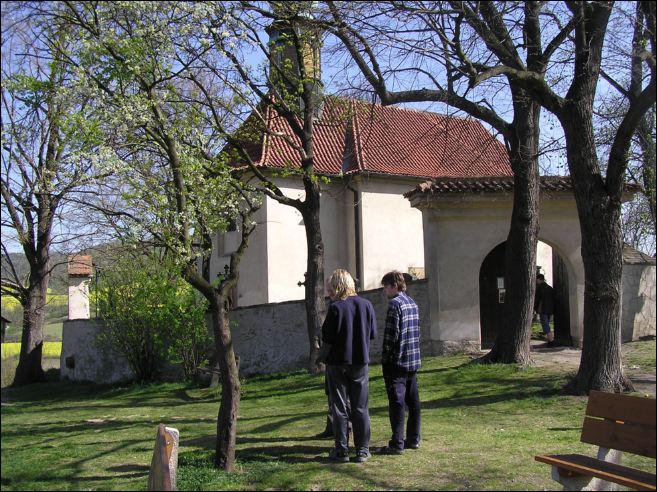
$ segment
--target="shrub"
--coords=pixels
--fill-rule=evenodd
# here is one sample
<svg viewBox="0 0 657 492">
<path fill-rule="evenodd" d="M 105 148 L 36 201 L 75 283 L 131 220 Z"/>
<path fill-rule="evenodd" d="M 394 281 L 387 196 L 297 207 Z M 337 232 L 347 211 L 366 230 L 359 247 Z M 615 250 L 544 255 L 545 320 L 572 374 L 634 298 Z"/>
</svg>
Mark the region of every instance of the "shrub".
<svg viewBox="0 0 657 492">
<path fill-rule="evenodd" d="M 116 350 L 125 356 L 139 381 L 156 380 L 158 369 L 164 361 L 182 364 L 186 377 L 195 377 L 199 365 L 203 362 L 205 350 L 210 340 L 204 317 L 207 303 L 198 296 L 195 290 L 178 276 L 177 272 L 168 262 L 142 257 L 124 260 L 105 270 L 96 295 L 99 305 L 100 315 L 106 322 L 107 329 L 101 334 L 100 343 L 109 343 Z"/>
</svg>

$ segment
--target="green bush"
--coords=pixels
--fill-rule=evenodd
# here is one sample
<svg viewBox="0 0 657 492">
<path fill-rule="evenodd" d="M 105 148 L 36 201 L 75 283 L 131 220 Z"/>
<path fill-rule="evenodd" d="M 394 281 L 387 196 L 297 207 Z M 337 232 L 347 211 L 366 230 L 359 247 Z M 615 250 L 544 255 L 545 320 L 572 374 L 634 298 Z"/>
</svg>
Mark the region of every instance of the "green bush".
<svg viewBox="0 0 657 492">
<path fill-rule="evenodd" d="M 101 343 L 106 343 L 125 356 L 139 381 L 150 381 L 157 378 L 158 370 L 164 361 L 181 364 L 187 378 L 193 379 L 204 359 L 210 340 L 204 317 L 208 305 L 192 287 L 181 279 L 174 267 L 165 261 L 143 257 L 124 260 L 105 271 L 95 296 L 98 301 L 100 317 L 106 321 L 107 328 L 101 335 Z"/>
</svg>

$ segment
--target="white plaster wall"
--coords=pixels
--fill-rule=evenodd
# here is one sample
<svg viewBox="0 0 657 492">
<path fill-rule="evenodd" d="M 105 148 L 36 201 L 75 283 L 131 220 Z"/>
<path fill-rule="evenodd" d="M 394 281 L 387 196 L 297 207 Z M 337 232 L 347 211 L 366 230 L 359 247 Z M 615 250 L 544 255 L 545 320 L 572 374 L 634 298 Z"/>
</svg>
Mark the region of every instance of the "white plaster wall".
<svg viewBox="0 0 657 492">
<path fill-rule="evenodd" d="M 267 219 L 267 242 L 269 293 L 266 302 L 281 302 L 305 298 L 304 286 L 299 286 L 297 282 L 303 282 L 305 278 L 307 255 L 307 244 L 305 230 L 301 214 L 292 207 L 281 204 L 268 198 Z M 340 180 L 335 180 L 329 184 L 323 184 L 320 199 L 320 218 L 322 237 L 324 246 L 325 274 L 327 278 L 337 267 L 346 269 L 355 276 L 354 222 L 353 193 L 344 187 Z M 298 181 L 279 179 L 276 183 L 287 196 L 304 199 L 305 193 Z"/>
<path fill-rule="evenodd" d="M 479 272 L 486 255 L 495 247 L 506 240 L 510 223 L 512 207 L 512 194 L 488 194 L 482 195 L 465 194 L 416 199 L 413 204 L 424 212 L 425 254 L 427 259 L 430 295 L 431 328 L 430 332 L 436 354 L 440 353 L 450 344 L 464 347 L 473 346 L 480 343 Z M 581 239 L 574 200 L 571 195 L 553 195 L 541 198 L 540 221 L 540 240 L 556 250 L 565 260 L 569 273 L 571 334 L 576 342 L 582 338 L 583 295 L 584 286 L 580 250 Z"/>
<path fill-rule="evenodd" d="M 383 274 L 395 268 L 406 273 L 411 267 L 424 268 L 422 213 L 412 208 L 402 196 L 416 181 L 402 179 L 390 184 L 390 178 L 373 178 L 365 181 L 357 179 L 349 187 L 342 179 L 333 179 L 331 183 L 322 185 L 320 216 L 325 253 L 325 275 L 329 275 L 337 268 L 345 268 L 357 278 L 355 216 L 359 211 L 362 228 L 362 251 L 363 279 L 359 279 L 361 288 L 365 289 L 378 287 Z M 307 252 L 305 231 L 301 215 L 296 209 L 266 197 L 262 207 L 256 215 L 257 226 L 241 265 L 237 305 L 241 307 L 251 305 L 302 299 L 305 295 L 304 287 L 297 284 L 305 278 Z M 238 232 L 231 232 L 216 240 L 210 276 L 215 279 L 230 258 L 224 253 L 225 245 L 237 244 Z M 276 178 L 275 182 L 286 196 L 303 199 L 304 191 L 300 182 L 291 178 Z M 355 190 L 361 191 L 359 209 L 355 203 Z"/>
<path fill-rule="evenodd" d="M 83 319 L 90 319 L 89 288 L 90 279 L 85 277 L 69 277 L 68 298 L 68 320 Z"/>
<path fill-rule="evenodd" d="M 267 256 L 269 260 L 268 265 L 268 296 L 265 302 L 278 302 L 295 299 L 302 299 L 304 295 L 304 287 L 297 284 L 303 282 L 306 269 L 307 252 L 305 231 L 301 214 L 294 208 L 277 202 L 271 198 L 267 198 Z M 284 194 L 289 197 L 303 199 L 305 194 L 301 188 L 282 187 L 280 181 L 278 184 Z"/>
<path fill-rule="evenodd" d="M 552 247 L 545 243 L 540 240 L 537 245 L 536 264 L 541 267 L 541 273 L 543 273 L 546 281 L 549 285 L 554 286 L 553 270 L 552 261 Z"/>
<path fill-rule="evenodd" d="M 250 238 L 248 247 L 241 261 L 240 268 L 240 280 L 237 290 L 237 306 L 267 302 L 268 294 L 267 286 L 268 281 L 267 234 L 267 211 L 268 203 L 265 199 L 262 206 L 254 215 L 253 219 L 256 223 L 256 228 Z M 223 273 L 225 265 L 230 265 L 230 253 L 236 250 L 241 239 L 241 233 L 237 231 L 224 233 L 223 237 L 215 237 L 213 242 L 214 246 L 212 254 L 210 278 L 214 280 L 218 274 Z"/>
<path fill-rule="evenodd" d="M 358 184 L 361 194 L 363 243 L 362 249 L 363 278 L 360 285 L 364 289 L 379 288 L 382 275 L 395 269 L 408 274 L 410 268 L 425 268 L 424 237 L 421 212 L 411 207 L 408 201 L 403 197 L 403 193 L 416 184 L 415 181 L 401 182 L 393 182 L 389 179 L 371 178 L 361 180 Z"/>
<path fill-rule="evenodd" d="M 581 235 L 578 216 L 574 197 L 569 192 L 549 195 L 542 194 L 540 200 L 539 218 L 540 224 L 539 239 L 549 245 L 559 254 L 566 264 L 568 275 L 570 319 L 570 331 L 574 346 L 581 346 L 583 337 L 584 273 L 583 265 L 581 257 Z"/>
<path fill-rule="evenodd" d="M 477 344 L 480 338 L 479 273 L 483 260 L 494 247 L 507 239 L 511 210 L 507 199 L 483 203 L 479 202 L 469 203 L 457 202 L 446 204 L 440 208 L 432 208 L 427 211 L 430 236 L 426 243 L 429 249 L 425 254 L 433 256 L 431 263 L 433 269 L 426 274 L 431 278 L 431 338 L 436 344 L 436 350 L 440 352 L 446 343 L 467 344 Z M 438 289 L 435 297 L 433 289 Z"/>
</svg>

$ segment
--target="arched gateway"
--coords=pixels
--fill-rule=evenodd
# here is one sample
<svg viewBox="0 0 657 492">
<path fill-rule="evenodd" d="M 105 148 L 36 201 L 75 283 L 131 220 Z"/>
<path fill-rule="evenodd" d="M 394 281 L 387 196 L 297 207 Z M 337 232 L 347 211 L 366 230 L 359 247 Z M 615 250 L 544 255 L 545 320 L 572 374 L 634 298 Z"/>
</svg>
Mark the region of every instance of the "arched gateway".
<svg viewBox="0 0 657 492">
<path fill-rule="evenodd" d="M 495 323 L 495 306 L 482 302 L 481 292 L 503 302 L 503 274 L 499 276 L 499 258 L 508 234 L 513 204 L 513 178 L 451 178 L 426 181 L 404 196 L 423 213 L 425 264 L 429 287 L 432 351 L 437 354 L 466 349 L 485 349 Z M 560 290 L 561 308 L 557 337 L 563 342 L 581 346 L 583 325 L 584 274 L 581 258 L 581 237 L 578 217 L 570 177 L 541 177 L 539 218 L 540 224 L 539 239 L 550 246 L 556 259 L 553 263 L 554 275 L 560 275 L 559 285 L 568 287 Z M 482 304 L 487 317 L 482 330 Z M 486 279 L 481 278 L 483 266 Z"/>
</svg>

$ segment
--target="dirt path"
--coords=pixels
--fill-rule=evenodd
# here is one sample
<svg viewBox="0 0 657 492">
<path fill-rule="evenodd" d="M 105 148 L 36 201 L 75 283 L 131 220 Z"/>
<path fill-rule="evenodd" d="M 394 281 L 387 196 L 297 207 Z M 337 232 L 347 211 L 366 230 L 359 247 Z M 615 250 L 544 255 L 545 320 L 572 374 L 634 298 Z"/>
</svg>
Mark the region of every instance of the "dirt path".
<svg viewBox="0 0 657 492">
<path fill-rule="evenodd" d="M 536 367 L 572 367 L 572 371 L 576 371 L 579 366 L 581 355 L 581 350 L 570 347 L 558 347 L 550 348 L 546 347 L 544 341 L 540 341 L 532 340 L 532 358 Z M 656 377 L 653 369 L 652 373 L 647 373 L 648 368 L 644 368 L 636 366 L 625 367 L 626 373 L 634 384 L 637 392 L 656 397 Z"/>
</svg>

